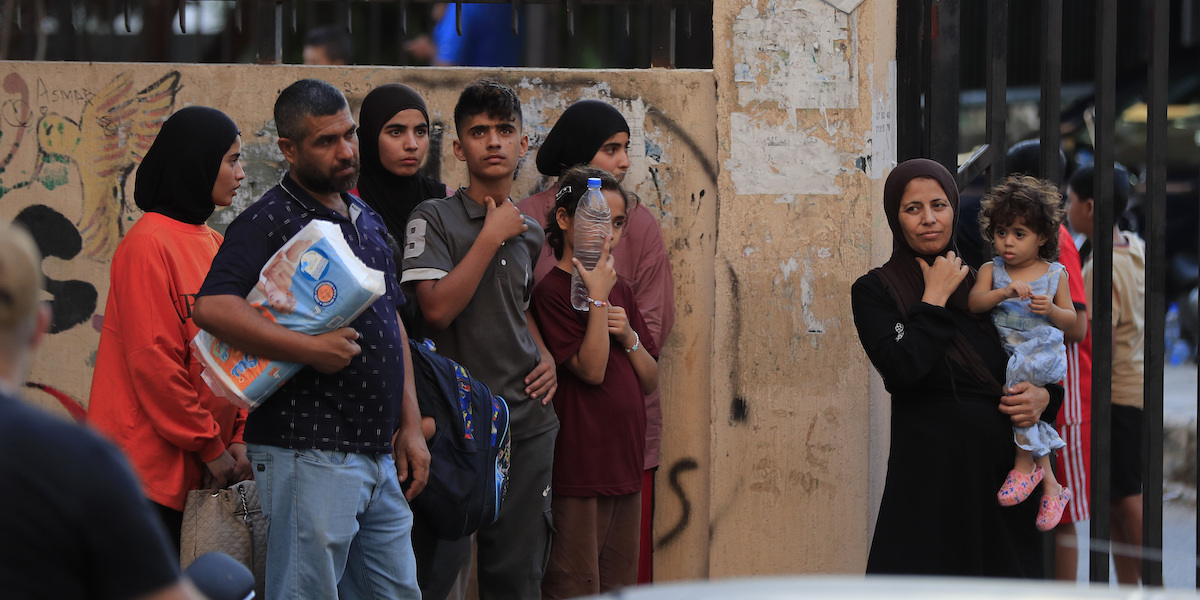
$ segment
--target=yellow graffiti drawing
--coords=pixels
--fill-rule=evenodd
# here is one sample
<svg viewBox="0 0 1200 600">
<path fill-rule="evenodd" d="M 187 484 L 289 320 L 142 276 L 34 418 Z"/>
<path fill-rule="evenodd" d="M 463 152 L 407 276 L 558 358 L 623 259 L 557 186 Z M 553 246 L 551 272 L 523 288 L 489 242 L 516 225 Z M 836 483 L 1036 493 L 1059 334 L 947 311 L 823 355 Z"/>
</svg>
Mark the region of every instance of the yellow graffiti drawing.
<svg viewBox="0 0 1200 600">
<path fill-rule="evenodd" d="M 91 259 L 103 262 L 109 261 L 123 232 L 121 216 L 126 204 L 125 182 L 151 145 L 164 120 L 172 113 L 175 98 L 180 88 L 180 73 L 173 71 L 141 90 L 134 93 L 133 77 L 130 72 L 121 73 L 86 103 L 77 122 L 53 111 L 43 115 L 36 126 L 39 149 L 35 180 L 44 166 L 59 163 L 72 163 L 77 167 L 82 191 L 82 215 L 78 224 L 83 240 L 83 253 Z"/>
</svg>

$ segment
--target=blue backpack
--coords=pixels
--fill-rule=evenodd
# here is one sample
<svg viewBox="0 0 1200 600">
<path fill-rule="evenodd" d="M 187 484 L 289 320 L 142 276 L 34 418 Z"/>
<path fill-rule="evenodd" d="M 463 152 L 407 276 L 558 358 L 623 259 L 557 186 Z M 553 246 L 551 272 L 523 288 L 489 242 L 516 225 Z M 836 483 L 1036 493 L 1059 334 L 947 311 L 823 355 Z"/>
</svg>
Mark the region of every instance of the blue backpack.
<svg viewBox="0 0 1200 600">
<path fill-rule="evenodd" d="M 509 410 L 503 398 L 492 394 L 486 385 L 470 376 L 465 368 L 453 361 L 436 353 L 432 342 L 427 339 L 423 342 L 410 341 L 416 391 L 422 417 L 434 417 L 437 431 L 427 444 L 432 458 L 427 487 L 412 501 L 412 508 L 425 519 L 440 539 L 453 540 L 470 535 L 480 527 L 496 522 L 508 485 L 508 470 L 510 457 Z"/>
</svg>

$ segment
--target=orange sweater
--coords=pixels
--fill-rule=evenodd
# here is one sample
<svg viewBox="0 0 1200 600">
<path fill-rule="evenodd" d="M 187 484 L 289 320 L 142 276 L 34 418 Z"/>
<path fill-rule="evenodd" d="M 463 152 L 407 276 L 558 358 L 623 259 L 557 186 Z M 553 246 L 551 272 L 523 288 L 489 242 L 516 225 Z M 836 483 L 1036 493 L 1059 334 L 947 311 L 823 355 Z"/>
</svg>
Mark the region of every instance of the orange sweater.
<svg viewBox="0 0 1200 600">
<path fill-rule="evenodd" d="M 191 306 L 223 238 L 208 226 L 186 224 L 157 213 L 145 213 L 120 242 L 111 263 L 111 281 L 89 400 L 89 421 L 124 450 L 141 481 L 145 495 L 154 502 L 182 511 L 188 490 L 201 488 L 206 462 L 216 459 L 232 442 L 241 442 L 247 412 L 214 395 L 200 377 L 201 365 L 188 345 L 199 330 L 191 319 Z"/>
</svg>

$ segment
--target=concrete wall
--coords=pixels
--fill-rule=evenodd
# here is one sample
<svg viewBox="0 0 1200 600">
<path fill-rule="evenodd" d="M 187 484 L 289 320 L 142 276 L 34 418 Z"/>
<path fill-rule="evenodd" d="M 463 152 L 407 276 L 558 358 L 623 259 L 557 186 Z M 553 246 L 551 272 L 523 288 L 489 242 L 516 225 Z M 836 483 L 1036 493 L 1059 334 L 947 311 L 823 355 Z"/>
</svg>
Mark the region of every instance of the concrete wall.
<svg viewBox="0 0 1200 600">
<path fill-rule="evenodd" d="M 719 191 L 715 365 L 713 377 L 711 485 L 708 572 L 712 577 L 765 573 L 854 573 L 863 570 L 882 461 L 877 441 L 886 421 L 881 411 L 872 411 L 871 372 L 858 342 L 849 306 L 850 284 L 880 259 L 878 248 L 890 248 L 879 208 L 883 176 L 894 160 L 894 57 L 895 3 L 882 0 L 854 1 L 786 0 L 779 2 L 718 2 L 714 18 L 717 29 L 714 68 L 718 91 Z"/>
<path fill-rule="evenodd" d="M 520 92 L 531 149 L 519 167 L 515 199 L 548 185 L 532 163 L 538 146 L 563 109 L 578 98 L 601 98 L 618 106 L 630 122 L 632 167 L 626 180 L 661 222 L 676 282 L 677 322 L 660 363 L 666 425 L 655 518 L 656 576 L 661 580 L 777 573 L 862 572 L 886 446 L 886 409 L 856 338 L 849 309 L 849 285 L 891 248 L 878 207 L 883 177 L 894 156 L 894 0 L 780 2 L 718 2 L 714 14 L 716 46 L 714 70 L 580 71 L 307 67 L 211 66 L 148 64 L 0 63 L 0 223 L 18 219 L 31 224 L 46 256 L 47 298 L 54 301 L 57 327 L 37 357 L 30 381 L 53 388 L 66 401 L 86 406 L 108 284 L 108 261 L 121 233 L 140 215 L 131 201 L 134 170 L 163 117 L 184 106 L 201 103 L 227 111 L 241 127 L 247 175 L 236 206 L 215 214 L 209 224 L 221 230 L 243 206 L 274 185 L 284 166 L 270 118 L 276 92 L 300 77 L 322 77 L 347 92 L 353 111 L 375 85 L 399 80 L 425 91 L 434 123 L 435 169 L 449 185 L 465 184 L 465 171 L 450 152 L 453 104 L 462 85 L 483 74 L 496 76 Z M 62 413 L 60 400 L 45 391 L 29 390 L 33 402 Z"/>
<path fill-rule="evenodd" d="M 598 98 L 615 104 L 631 125 L 631 168 L 624 185 L 637 192 L 661 223 L 672 258 L 679 304 L 674 332 L 663 352 L 662 384 L 668 422 L 707 424 L 714 294 L 712 261 L 716 239 L 716 90 L 710 71 L 579 71 L 434 69 L 49 63 L 0 62 L 0 156 L 0 224 L 19 219 L 32 227 L 45 256 L 46 298 L 54 303 L 56 326 L 36 358 L 29 381 L 49 388 L 27 390 L 30 400 L 65 416 L 62 401 L 86 407 L 107 292 L 109 259 L 120 236 L 140 215 L 132 200 L 135 169 L 164 117 L 186 105 L 209 105 L 226 111 L 241 127 L 246 178 L 234 207 L 215 213 L 209 224 L 222 231 L 236 213 L 276 184 L 285 164 L 278 150 L 270 111 L 278 91 L 300 77 L 327 79 L 345 91 L 355 113 L 367 91 L 380 84 L 401 80 L 425 92 L 434 125 L 432 158 L 444 182 L 452 186 L 466 184 L 466 171 L 451 153 L 454 102 L 465 83 L 484 75 L 497 77 L 517 90 L 523 102 L 524 128 L 532 148 L 520 164 L 513 196 L 518 200 L 550 184 L 535 172 L 536 150 L 562 111 L 577 99 Z M 671 426 L 665 443 L 664 470 L 678 473 L 681 484 L 660 498 L 660 524 L 668 545 L 683 530 L 704 531 L 706 513 L 689 507 L 691 497 L 704 497 L 706 481 L 691 471 L 707 471 L 708 433 Z M 704 570 L 664 565 L 662 575 L 669 577 L 699 576 Z"/>
</svg>

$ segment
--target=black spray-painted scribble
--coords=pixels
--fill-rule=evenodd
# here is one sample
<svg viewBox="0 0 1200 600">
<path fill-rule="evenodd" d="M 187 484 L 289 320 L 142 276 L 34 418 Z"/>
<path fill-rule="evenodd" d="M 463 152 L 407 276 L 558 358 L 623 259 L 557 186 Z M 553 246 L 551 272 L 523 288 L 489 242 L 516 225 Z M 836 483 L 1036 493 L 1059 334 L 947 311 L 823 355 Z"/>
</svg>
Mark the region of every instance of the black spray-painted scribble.
<svg viewBox="0 0 1200 600">
<path fill-rule="evenodd" d="M 13 220 L 30 231 L 43 257 L 60 259 L 68 261 L 76 257 L 82 250 L 82 238 L 72 222 L 55 210 L 43 205 L 32 205 L 22 210 Z M 60 333 L 90 320 L 96 309 L 98 297 L 97 289 L 91 284 L 83 281 L 58 281 L 47 276 L 43 287 L 51 297 L 52 317 L 50 334 Z"/>
<path fill-rule="evenodd" d="M 670 469 L 668 475 L 668 485 L 681 504 L 679 520 L 656 542 L 656 547 L 660 549 L 665 548 L 678 538 L 689 525 L 692 511 L 692 506 L 680 482 L 680 478 L 683 473 L 695 470 L 699 468 L 697 461 L 691 458 L 685 458 L 675 463 Z"/>
</svg>

